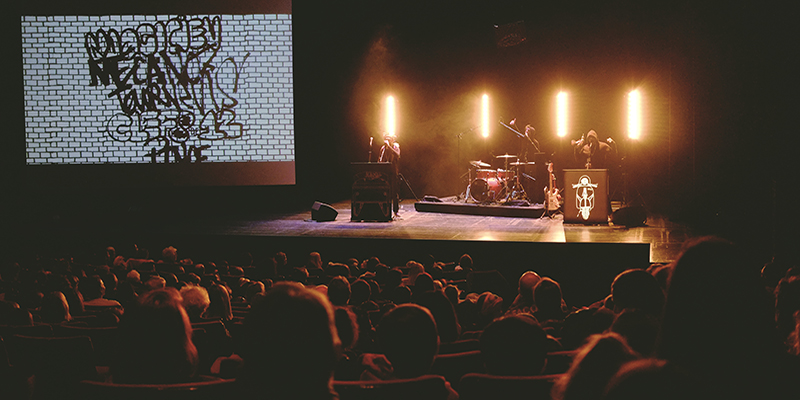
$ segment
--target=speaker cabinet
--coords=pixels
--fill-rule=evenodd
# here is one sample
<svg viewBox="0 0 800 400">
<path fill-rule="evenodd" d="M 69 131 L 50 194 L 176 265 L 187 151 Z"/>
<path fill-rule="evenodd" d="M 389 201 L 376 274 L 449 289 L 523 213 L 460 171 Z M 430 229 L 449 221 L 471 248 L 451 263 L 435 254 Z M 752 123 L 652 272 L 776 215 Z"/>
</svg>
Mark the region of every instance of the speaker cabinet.
<svg viewBox="0 0 800 400">
<path fill-rule="evenodd" d="M 565 199 L 563 208 L 564 214 L 564 222 L 590 224 L 608 224 L 608 217 L 610 213 L 610 208 L 608 196 L 608 171 L 604 169 L 564 169 L 564 177 L 563 192 Z"/>
<path fill-rule="evenodd" d="M 319 222 L 334 221 L 339 213 L 333 207 L 327 204 L 319 202 L 315 202 L 312 207 L 312 220 Z"/>
<path fill-rule="evenodd" d="M 396 177 L 396 166 L 390 163 L 352 163 L 353 176 L 351 210 L 351 221 L 374 221 L 387 222 L 392 220 L 392 200 L 394 196 Z"/>
</svg>

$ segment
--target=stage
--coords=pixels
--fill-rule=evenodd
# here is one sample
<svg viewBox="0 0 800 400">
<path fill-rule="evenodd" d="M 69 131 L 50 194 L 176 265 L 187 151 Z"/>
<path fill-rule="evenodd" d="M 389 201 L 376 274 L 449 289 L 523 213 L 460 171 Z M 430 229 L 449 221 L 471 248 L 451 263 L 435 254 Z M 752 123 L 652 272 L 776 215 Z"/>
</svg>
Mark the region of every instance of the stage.
<svg viewBox="0 0 800 400">
<path fill-rule="evenodd" d="M 355 222 L 350 220 L 351 216 L 350 202 L 346 201 L 330 204 L 338 213 L 334 221 L 316 222 L 311 219 L 311 208 L 301 213 L 268 215 L 258 219 L 241 218 L 233 220 L 203 220 L 191 225 L 184 224 L 164 228 L 166 232 L 211 235 L 244 236 L 291 237 L 301 238 L 404 239 L 427 241 L 505 242 L 528 243 L 567 243 L 644 244 L 649 245 L 649 261 L 659 263 L 671 262 L 679 253 L 681 245 L 690 234 L 688 227 L 673 223 L 661 216 L 648 216 L 647 226 L 627 228 L 623 226 L 564 224 L 562 215 L 539 218 L 543 210 L 535 209 L 535 218 L 455 214 L 417 211 L 413 200 L 403 200 L 401 204 L 399 217 L 390 222 Z"/>
</svg>

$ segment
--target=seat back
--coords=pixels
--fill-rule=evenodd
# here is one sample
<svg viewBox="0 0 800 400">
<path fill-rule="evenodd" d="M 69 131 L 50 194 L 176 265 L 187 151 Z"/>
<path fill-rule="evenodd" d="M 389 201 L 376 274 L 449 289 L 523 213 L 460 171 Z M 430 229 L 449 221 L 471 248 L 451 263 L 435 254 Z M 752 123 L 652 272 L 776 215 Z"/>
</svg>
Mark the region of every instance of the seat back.
<svg viewBox="0 0 800 400">
<path fill-rule="evenodd" d="M 197 382 L 174 384 L 118 384 L 107 382 L 101 382 L 85 380 L 80 382 L 78 392 L 83 399 L 90 400 L 132 400 L 136 399 L 159 400 L 216 400 L 228 398 L 234 391 L 235 379 L 214 379 Z"/>
<path fill-rule="evenodd" d="M 339 396 L 340 400 L 401 400 L 405 399 L 422 400 L 445 400 L 449 396 L 444 377 L 435 375 L 424 375 L 416 378 L 380 381 L 334 381 L 334 387 Z"/>
<path fill-rule="evenodd" d="M 469 373 L 481 373 L 485 372 L 483 361 L 479 350 L 450 354 L 441 354 L 436 356 L 431 371 L 432 374 L 441 375 L 453 386 L 456 391 L 459 391 L 458 385 L 462 376 Z"/>
<path fill-rule="evenodd" d="M 32 373 L 35 377 L 34 398 L 38 399 L 59 398 L 68 398 L 75 393 L 78 381 L 86 379 L 97 379 L 98 375 L 94 362 L 94 357 L 91 339 L 86 336 L 64 337 L 33 337 L 17 335 L 8 338 L 7 347 L 15 349 L 16 359 L 12 358 L 12 365 L 19 367 L 21 371 Z"/>
<path fill-rule="evenodd" d="M 500 393 L 503 399 L 510 400 L 551 400 L 551 392 L 554 384 L 562 375 L 516 376 L 497 376 L 486 374 L 471 373 L 463 376 L 459 384 L 460 400 L 479 400 L 497 398 Z"/>
<path fill-rule="evenodd" d="M 548 352 L 547 355 L 547 365 L 546 363 L 544 374 L 560 374 L 568 371 L 577 352 L 577 350 L 570 350 L 568 351 L 562 351 Z"/>
<path fill-rule="evenodd" d="M 109 366 L 112 359 L 117 334 L 117 327 L 87 327 L 64 325 L 54 325 L 53 328 L 54 335 L 57 337 L 86 336 L 91 338 L 95 356 L 94 365 L 98 365 Z"/>
<path fill-rule="evenodd" d="M 464 340 L 459 340 L 449 343 L 441 343 L 439 349 L 439 354 L 451 354 L 471 351 L 480 350 L 479 343 L 480 345 L 479 339 L 462 339 Z"/>
</svg>

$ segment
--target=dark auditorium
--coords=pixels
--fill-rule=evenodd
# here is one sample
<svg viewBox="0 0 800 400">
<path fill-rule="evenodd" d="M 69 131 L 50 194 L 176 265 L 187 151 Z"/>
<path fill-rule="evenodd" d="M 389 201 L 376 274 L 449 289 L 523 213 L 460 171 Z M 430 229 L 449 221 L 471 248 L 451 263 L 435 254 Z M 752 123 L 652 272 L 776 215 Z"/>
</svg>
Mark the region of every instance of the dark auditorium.
<svg viewBox="0 0 800 400">
<path fill-rule="evenodd" d="M 6 61 L 2 63 L 4 143 L 0 152 L 0 225 L 5 232 L 0 253 L 0 400 L 246 400 L 611 400 L 800 399 L 800 213 L 793 212 L 800 137 L 790 125 L 798 109 L 797 12 L 786 2 L 582 0 L 548 2 L 529 0 L 158 0 L 30 0 L 8 3 L 3 12 Z"/>
</svg>

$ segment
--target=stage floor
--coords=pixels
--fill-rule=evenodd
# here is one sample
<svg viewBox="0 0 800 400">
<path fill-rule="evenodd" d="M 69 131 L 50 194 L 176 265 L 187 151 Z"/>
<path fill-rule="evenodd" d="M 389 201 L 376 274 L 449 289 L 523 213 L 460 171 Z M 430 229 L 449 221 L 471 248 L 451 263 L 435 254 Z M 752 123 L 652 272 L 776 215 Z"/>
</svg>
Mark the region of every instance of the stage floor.
<svg viewBox="0 0 800 400">
<path fill-rule="evenodd" d="M 661 216 L 649 216 L 646 226 L 629 228 L 618 226 L 600 225 L 588 226 L 563 223 L 562 215 L 557 215 L 553 218 L 520 218 L 450 214 L 415 211 L 414 200 L 404 200 L 401 204 L 400 217 L 392 222 L 352 222 L 349 200 L 332 204 L 338 213 L 337 219 L 329 222 L 316 222 L 311 219 L 311 210 L 293 214 L 269 215 L 258 219 L 246 218 L 206 221 L 190 227 L 184 224 L 165 229 L 179 233 L 188 229 L 196 234 L 211 234 L 220 235 L 343 238 L 366 238 L 465 241 L 530 242 L 553 243 L 648 243 L 650 247 L 650 261 L 661 263 L 673 261 L 678 255 L 682 244 L 692 234 L 687 227 L 674 223 Z"/>
</svg>

